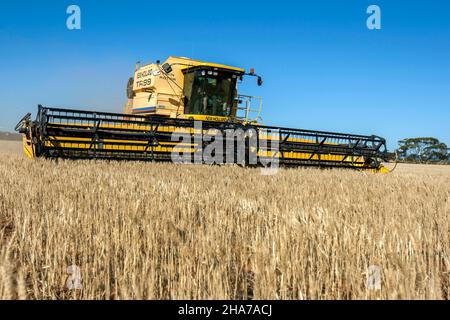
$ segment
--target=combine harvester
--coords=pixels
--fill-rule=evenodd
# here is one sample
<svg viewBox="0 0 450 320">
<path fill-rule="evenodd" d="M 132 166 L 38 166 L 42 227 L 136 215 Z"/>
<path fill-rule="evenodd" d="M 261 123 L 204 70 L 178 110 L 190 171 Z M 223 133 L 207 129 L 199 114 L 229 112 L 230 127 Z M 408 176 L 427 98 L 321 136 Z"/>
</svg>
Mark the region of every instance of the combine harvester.
<svg viewBox="0 0 450 320">
<path fill-rule="evenodd" d="M 174 152 L 188 154 L 191 162 L 208 160 L 201 155 L 218 133 L 223 134 L 223 154 L 214 154 L 224 161 L 232 152 L 233 162 L 245 165 L 267 163 L 275 159 L 281 165 L 299 165 L 367 169 L 380 172 L 389 172 L 381 163 L 386 159 L 386 140 L 376 136 L 369 136 L 266 126 L 261 124 L 262 98 L 237 94 L 237 84 L 245 76 L 257 77 L 258 85 L 262 85 L 262 79 L 252 70 L 248 72 L 241 68 L 177 57 L 170 57 L 162 64 L 158 62 L 141 66 L 137 63 L 134 77 L 129 79 L 127 89 L 128 100 L 123 114 L 77 110 L 39 106 L 36 120 L 32 121 L 29 113 L 17 124 L 16 130 L 23 134 L 24 151 L 29 158 L 41 157 L 50 158 L 170 161 Z M 224 134 L 227 130 L 240 131 L 244 132 L 244 159 L 237 154 L 238 135 L 230 137 Z M 173 140 L 174 133 L 193 139 Z M 257 163 L 249 161 L 256 158 Z M 230 138 L 233 148 L 229 147 Z"/>
</svg>

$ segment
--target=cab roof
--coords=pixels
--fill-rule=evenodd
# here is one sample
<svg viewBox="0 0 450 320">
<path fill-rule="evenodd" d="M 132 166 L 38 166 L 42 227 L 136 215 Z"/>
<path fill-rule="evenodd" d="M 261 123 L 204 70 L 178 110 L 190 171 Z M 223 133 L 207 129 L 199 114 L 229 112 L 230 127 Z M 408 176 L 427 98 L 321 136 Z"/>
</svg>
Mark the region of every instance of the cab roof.
<svg viewBox="0 0 450 320">
<path fill-rule="evenodd" d="M 180 69 L 187 69 L 193 67 L 209 67 L 222 69 L 234 71 L 240 73 L 245 73 L 245 69 L 240 68 L 221 64 L 211 62 L 207 62 L 198 60 L 191 59 L 186 57 L 175 57 L 171 56 L 166 60 L 169 61 L 169 59 L 171 63 L 182 63 L 187 65 L 185 66 L 184 66 Z"/>
</svg>

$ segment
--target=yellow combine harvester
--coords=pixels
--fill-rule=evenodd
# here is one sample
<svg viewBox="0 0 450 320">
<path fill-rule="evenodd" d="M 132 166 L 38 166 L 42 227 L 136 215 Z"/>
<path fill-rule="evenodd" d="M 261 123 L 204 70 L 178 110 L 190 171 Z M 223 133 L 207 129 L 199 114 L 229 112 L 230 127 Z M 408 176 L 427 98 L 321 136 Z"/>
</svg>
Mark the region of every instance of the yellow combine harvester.
<svg viewBox="0 0 450 320">
<path fill-rule="evenodd" d="M 246 76 L 256 77 L 259 86 L 263 80 L 251 70 L 247 72 L 241 68 L 177 57 L 170 57 L 162 64 L 158 62 L 136 67 L 134 77 L 130 78 L 127 88 L 128 101 L 122 114 L 46 107 L 39 106 L 36 120 L 32 121 L 29 113 L 16 125 L 16 130 L 23 133 L 24 151 L 28 157 L 65 158 L 167 161 L 174 160 L 174 154 L 188 155 L 182 161 L 195 162 L 211 162 L 211 155 L 205 156 L 205 151 L 214 140 L 216 148 L 213 154 L 213 163 L 233 162 L 243 164 L 267 164 L 274 160 L 281 165 L 311 165 L 325 167 L 341 167 L 372 170 L 386 172 L 381 163 L 386 158 L 386 141 L 380 137 L 264 126 L 260 122 L 262 103 L 261 98 L 238 94 L 237 85 Z M 244 157 L 237 150 L 243 151 Z M 245 134 L 235 134 L 239 131 Z"/>
</svg>

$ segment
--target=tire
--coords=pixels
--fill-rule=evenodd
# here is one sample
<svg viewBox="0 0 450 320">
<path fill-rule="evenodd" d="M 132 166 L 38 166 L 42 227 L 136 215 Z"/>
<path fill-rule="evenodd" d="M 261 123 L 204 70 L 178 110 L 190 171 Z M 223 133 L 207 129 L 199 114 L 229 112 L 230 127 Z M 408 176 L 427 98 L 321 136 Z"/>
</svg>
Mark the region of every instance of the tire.
<svg viewBox="0 0 450 320">
<path fill-rule="evenodd" d="M 126 92 L 128 99 L 133 99 L 135 95 L 134 91 L 133 90 L 134 78 L 132 77 L 130 77 L 127 84 Z"/>
</svg>

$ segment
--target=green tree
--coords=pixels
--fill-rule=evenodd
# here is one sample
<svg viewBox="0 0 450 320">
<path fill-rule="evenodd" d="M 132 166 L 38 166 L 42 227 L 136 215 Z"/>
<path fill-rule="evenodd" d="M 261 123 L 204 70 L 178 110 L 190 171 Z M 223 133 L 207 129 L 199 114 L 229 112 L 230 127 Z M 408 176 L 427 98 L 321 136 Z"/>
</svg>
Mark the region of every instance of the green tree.
<svg viewBox="0 0 450 320">
<path fill-rule="evenodd" d="M 448 162 L 450 158 L 449 157 L 449 149 L 446 144 L 441 142 L 437 139 L 432 137 L 420 137 L 416 138 L 407 138 L 399 141 L 399 147 L 397 150 L 400 159 L 403 160 L 417 162 Z"/>
</svg>

